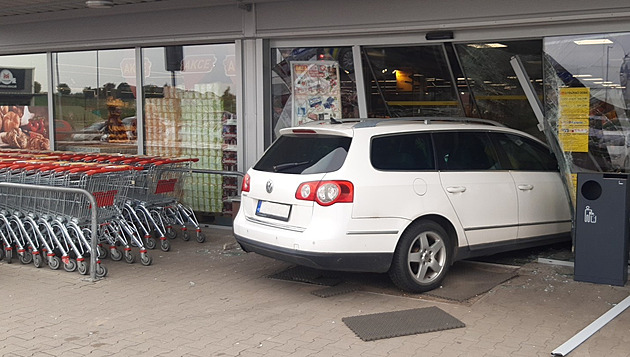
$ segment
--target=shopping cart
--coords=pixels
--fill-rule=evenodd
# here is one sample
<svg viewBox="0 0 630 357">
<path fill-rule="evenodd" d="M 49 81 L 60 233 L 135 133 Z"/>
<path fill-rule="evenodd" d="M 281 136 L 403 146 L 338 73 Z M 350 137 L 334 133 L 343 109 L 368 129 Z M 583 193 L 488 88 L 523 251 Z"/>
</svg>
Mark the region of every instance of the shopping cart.
<svg viewBox="0 0 630 357">
<path fill-rule="evenodd" d="M 201 242 L 205 241 L 205 236 L 201 230 L 193 211 L 180 202 L 184 180 L 187 173 L 186 169 L 198 159 L 171 159 L 159 157 L 146 158 L 140 157 L 133 157 L 121 162 L 143 168 L 136 177 L 135 181 L 128 191 L 128 199 L 124 208 L 124 214 L 127 221 L 132 222 L 138 230 L 144 233 L 146 245 L 152 249 L 157 245 L 154 236 L 160 239 L 160 248 L 164 251 L 170 250 L 170 243 L 167 238 L 175 238 L 178 234 L 173 228 L 173 224 L 181 225 L 184 240 L 188 240 L 189 236 L 186 224 L 191 223 L 197 232 L 197 240 Z"/>
</svg>

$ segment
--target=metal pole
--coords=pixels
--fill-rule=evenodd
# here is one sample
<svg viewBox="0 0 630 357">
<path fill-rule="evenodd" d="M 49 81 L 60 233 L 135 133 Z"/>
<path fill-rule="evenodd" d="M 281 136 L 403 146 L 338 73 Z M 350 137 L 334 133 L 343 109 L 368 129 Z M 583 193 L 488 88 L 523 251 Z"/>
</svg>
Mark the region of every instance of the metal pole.
<svg viewBox="0 0 630 357">
<path fill-rule="evenodd" d="M 630 295 L 600 317 L 582 330 L 577 334 L 566 342 L 550 353 L 555 356 L 566 356 L 574 349 L 589 338 L 592 335 L 603 327 L 609 322 L 624 311 L 624 310 L 630 306 Z"/>
<path fill-rule="evenodd" d="M 64 187 L 60 187 L 37 185 L 4 182 L 0 182 L 0 187 L 4 187 L 18 189 L 26 189 L 46 191 L 52 191 L 81 194 L 85 195 L 90 203 L 91 217 L 91 242 L 90 265 L 90 279 L 92 282 L 96 281 L 96 268 L 98 252 L 97 249 L 97 203 L 93 195 L 85 189 Z"/>
</svg>

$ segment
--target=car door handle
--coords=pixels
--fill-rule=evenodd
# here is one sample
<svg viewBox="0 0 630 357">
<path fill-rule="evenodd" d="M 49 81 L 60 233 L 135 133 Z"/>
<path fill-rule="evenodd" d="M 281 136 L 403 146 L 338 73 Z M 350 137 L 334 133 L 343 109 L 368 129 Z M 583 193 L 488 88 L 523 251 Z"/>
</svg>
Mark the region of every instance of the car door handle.
<svg viewBox="0 0 630 357">
<path fill-rule="evenodd" d="M 466 191 L 466 187 L 462 186 L 448 186 L 450 187 L 446 187 L 446 191 L 450 193 L 461 193 Z"/>
<path fill-rule="evenodd" d="M 518 189 L 524 191 L 526 191 L 533 190 L 534 186 L 533 185 L 525 184 L 520 184 L 522 185 L 518 185 Z"/>
</svg>

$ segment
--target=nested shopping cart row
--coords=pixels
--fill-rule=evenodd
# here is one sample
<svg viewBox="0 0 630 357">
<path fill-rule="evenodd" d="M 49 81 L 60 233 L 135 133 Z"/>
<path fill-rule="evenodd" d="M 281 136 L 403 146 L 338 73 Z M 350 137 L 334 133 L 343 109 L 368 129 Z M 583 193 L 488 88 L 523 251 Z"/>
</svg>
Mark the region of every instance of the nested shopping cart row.
<svg viewBox="0 0 630 357">
<path fill-rule="evenodd" d="M 164 251 L 170 250 L 170 243 L 167 238 L 176 238 L 178 233 L 172 226 L 177 225 L 181 227 L 182 239 L 190 240 L 189 225 L 195 232 L 197 241 L 203 243 L 206 238 L 192 209 L 181 202 L 182 193 L 185 176 L 189 174 L 188 170 L 192 164 L 199 160 L 188 158 L 169 158 L 154 156 L 132 156 L 105 154 L 95 154 L 63 153 L 60 158 L 66 160 L 93 163 L 121 164 L 143 169 L 136 172 L 135 180 L 129 188 L 123 212 L 125 219 L 136 227 L 144 236 L 146 245 L 151 249 L 155 248 L 157 244 L 156 237 L 160 242 L 160 248 Z"/>
<path fill-rule="evenodd" d="M 186 170 L 196 159 L 172 159 L 159 157 L 54 153 L 38 154 L 19 152 L 0 152 L 0 181 L 52 186 L 84 188 L 92 193 L 97 203 L 98 222 L 98 259 L 108 256 L 108 251 L 102 247 L 102 243 L 109 243 L 109 255 L 115 260 L 135 261 L 131 246 L 139 246 L 141 263 L 148 266 L 152 261 L 145 247 L 152 249 L 157 245 L 155 237 L 159 239 L 161 249 L 165 251 L 171 249 L 167 238 L 175 238 L 178 234 L 173 228 L 174 224 L 181 225 L 184 239 L 189 240 L 188 223 L 195 228 L 198 242 L 206 241 L 192 210 L 178 201 Z M 81 274 L 87 274 L 86 255 L 90 254 L 90 242 L 91 232 L 88 226 L 89 203 L 78 195 L 52 191 L 44 193 L 26 189 L 13 190 L 2 188 L 0 192 L 3 202 L 0 206 L 0 237 L 3 247 L 2 253 L 10 260 L 15 250 L 20 261 L 41 266 L 45 256 L 50 267 L 57 270 L 62 262 L 66 271 L 78 269 Z M 98 260 L 97 275 L 104 276 L 107 271 Z M 118 250 L 118 246 L 124 247 L 122 253 Z"/>
<path fill-rule="evenodd" d="M 32 263 L 38 268 L 46 262 L 51 269 L 57 269 L 63 264 L 64 269 L 68 271 L 78 270 L 83 275 L 89 273 L 86 257 L 92 254 L 90 239 L 92 235 L 89 226 L 91 210 L 90 203 L 85 195 L 59 190 L 39 190 L 35 188 L 17 188 L 1 187 L 0 192 L 0 240 L 2 244 L 2 253 L 10 263 L 14 253 L 23 264 Z M 32 160 L 13 160 L 1 159 L 0 164 L 0 181 L 6 182 L 56 187 L 80 188 L 92 193 L 97 203 L 97 220 L 101 229 L 105 229 L 110 223 L 118 220 L 122 199 L 132 177 L 129 173 L 133 168 L 129 166 L 83 165 L 74 165 Z M 96 269 L 96 276 L 106 276 L 107 270 L 98 259 Z M 116 249 L 117 241 L 108 242 Z M 100 257 L 104 256 L 104 251 L 98 251 Z M 108 238 L 103 233 L 99 237 Z"/>
</svg>

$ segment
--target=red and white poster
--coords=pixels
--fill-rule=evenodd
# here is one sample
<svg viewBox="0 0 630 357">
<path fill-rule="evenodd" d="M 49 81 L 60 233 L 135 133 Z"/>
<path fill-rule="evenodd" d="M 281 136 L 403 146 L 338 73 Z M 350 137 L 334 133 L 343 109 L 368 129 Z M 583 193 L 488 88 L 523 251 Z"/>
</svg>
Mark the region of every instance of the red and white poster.
<svg viewBox="0 0 630 357">
<path fill-rule="evenodd" d="M 339 64 L 335 61 L 291 61 L 291 71 L 293 91 L 293 101 L 292 106 L 293 110 L 292 121 L 292 125 L 299 125 L 311 121 L 333 119 L 341 119 L 341 111 L 339 73 Z"/>
</svg>

